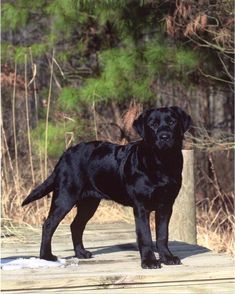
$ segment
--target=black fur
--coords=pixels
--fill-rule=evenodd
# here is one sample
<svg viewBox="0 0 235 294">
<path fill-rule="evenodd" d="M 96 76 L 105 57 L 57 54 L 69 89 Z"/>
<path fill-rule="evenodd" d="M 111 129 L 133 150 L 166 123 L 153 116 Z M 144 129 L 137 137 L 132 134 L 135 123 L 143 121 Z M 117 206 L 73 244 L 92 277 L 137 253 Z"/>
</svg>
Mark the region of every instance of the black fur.
<svg viewBox="0 0 235 294">
<path fill-rule="evenodd" d="M 87 223 L 96 211 L 101 199 L 108 199 L 133 208 L 136 226 L 137 241 L 141 258 L 141 267 L 146 268 L 159 268 L 161 262 L 167 264 L 181 264 L 180 259 L 172 254 L 168 248 L 168 226 L 172 211 L 173 204 L 181 186 L 181 176 L 183 161 L 181 149 L 184 132 L 190 127 L 191 119 L 182 109 L 176 107 L 163 108 L 146 110 L 135 120 L 133 126 L 142 138 L 142 140 L 124 145 L 119 145 L 101 141 L 82 143 L 70 148 L 62 155 L 53 172 L 46 181 L 32 191 L 22 204 L 23 206 L 48 194 L 53 190 L 53 196 L 49 215 L 43 226 L 40 258 L 48 260 L 56 260 L 51 251 L 51 240 L 54 232 L 60 222 L 75 204 L 78 208 L 78 212 L 71 226 L 72 237 L 75 253 L 78 258 L 91 258 L 91 253 L 84 248 L 82 238 L 83 232 Z M 154 255 L 149 222 L 149 215 L 151 211 L 155 211 L 156 227 L 156 246 L 160 257 L 158 261 Z"/>
</svg>

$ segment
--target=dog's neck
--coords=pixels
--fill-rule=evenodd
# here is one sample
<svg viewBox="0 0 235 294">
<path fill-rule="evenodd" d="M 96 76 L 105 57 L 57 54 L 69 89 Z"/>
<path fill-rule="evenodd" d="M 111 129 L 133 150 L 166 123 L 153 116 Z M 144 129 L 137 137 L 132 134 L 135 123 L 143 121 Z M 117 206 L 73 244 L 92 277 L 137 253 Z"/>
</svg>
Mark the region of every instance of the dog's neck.
<svg viewBox="0 0 235 294">
<path fill-rule="evenodd" d="M 141 147 L 146 151 L 146 154 L 151 154 L 151 155 L 154 159 L 155 157 L 160 158 L 164 161 L 170 159 L 177 154 L 183 153 L 182 152 L 182 143 L 175 144 L 172 148 L 166 149 L 159 149 L 156 145 L 152 144 L 150 144 L 147 142 L 143 140 L 141 143 Z"/>
<path fill-rule="evenodd" d="M 160 169 L 164 169 L 167 173 L 171 174 L 171 173 L 180 175 L 182 171 L 183 160 L 182 155 L 182 146 L 177 146 L 173 148 L 166 150 L 160 150 L 155 146 L 151 144 L 148 144 L 144 141 L 142 141 L 140 145 L 140 149 L 142 149 L 143 159 L 142 157 L 143 162 L 146 167 L 147 170 L 156 171 Z"/>
</svg>

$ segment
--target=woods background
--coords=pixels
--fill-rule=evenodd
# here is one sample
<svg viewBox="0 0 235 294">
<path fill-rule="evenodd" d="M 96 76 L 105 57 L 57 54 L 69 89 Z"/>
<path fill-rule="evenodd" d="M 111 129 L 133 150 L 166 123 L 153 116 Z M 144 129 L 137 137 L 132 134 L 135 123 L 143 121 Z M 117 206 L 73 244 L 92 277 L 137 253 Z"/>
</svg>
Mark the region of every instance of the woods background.
<svg viewBox="0 0 235 294">
<path fill-rule="evenodd" d="M 47 214 L 50 199 L 44 199 L 23 210 L 20 205 L 23 199 L 35 185 L 41 182 L 49 174 L 58 158 L 66 148 L 81 141 L 100 139 L 120 143 L 125 143 L 138 137 L 130 127 L 133 120 L 143 108 L 177 105 L 185 109 L 193 118 L 194 126 L 186 138 L 185 148 L 195 148 L 195 161 L 198 240 L 200 244 L 216 250 L 234 253 L 234 189 L 233 185 L 234 115 L 234 12 L 233 1 L 211 0 L 190 1 L 174 0 L 122 0 L 118 1 L 104 0 L 91 1 L 79 0 L 41 0 L 35 1 L 20 0 L 16 1 L 2 1 L 2 78 L 2 225 L 10 228 L 15 223 L 40 224 Z M 115 220 L 131 221 L 127 210 L 116 205 L 104 203 L 96 216 L 96 222 L 110 221 L 111 214 L 116 216 Z"/>
</svg>

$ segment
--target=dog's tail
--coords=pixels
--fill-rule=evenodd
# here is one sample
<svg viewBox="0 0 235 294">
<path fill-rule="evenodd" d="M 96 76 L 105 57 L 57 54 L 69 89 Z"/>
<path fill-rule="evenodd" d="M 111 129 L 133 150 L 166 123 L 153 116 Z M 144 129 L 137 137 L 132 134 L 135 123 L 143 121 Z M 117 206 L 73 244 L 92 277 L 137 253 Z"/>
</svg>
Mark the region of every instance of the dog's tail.
<svg viewBox="0 0 235 294">
<path fill-rule="evenodd" d="M 54 187 L 55 177 L 55 173 L 53 172 L 42 184 L 37 187 L 28 195 L 24 201 L 23 200 L 22 206 L 24 206 L 28 204 L 45 196 L 52 191 Z"/>
</svg>

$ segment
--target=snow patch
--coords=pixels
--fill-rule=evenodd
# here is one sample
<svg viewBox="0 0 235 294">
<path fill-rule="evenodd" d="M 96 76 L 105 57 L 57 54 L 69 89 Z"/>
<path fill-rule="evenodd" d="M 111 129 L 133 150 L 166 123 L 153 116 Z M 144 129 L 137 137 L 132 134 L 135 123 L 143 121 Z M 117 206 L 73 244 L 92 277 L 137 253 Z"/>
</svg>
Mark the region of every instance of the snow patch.
<svg viewBox="0 0 235 294">
<path fill-rule="evenodd" d="M 55 262 L 45 260 L 34 257 L 29 257 L 31 258 L 2 258 L 1 261 L 1 269 L 4 270 L 16 270 L 29 268 L 30 269 L 45 268 L 58 267 L 73 266 L 71 265 L 78 266 L 78 260 L 73 259 L 69 260 L 63 259 L 59 259 Z"/>
</svg>

